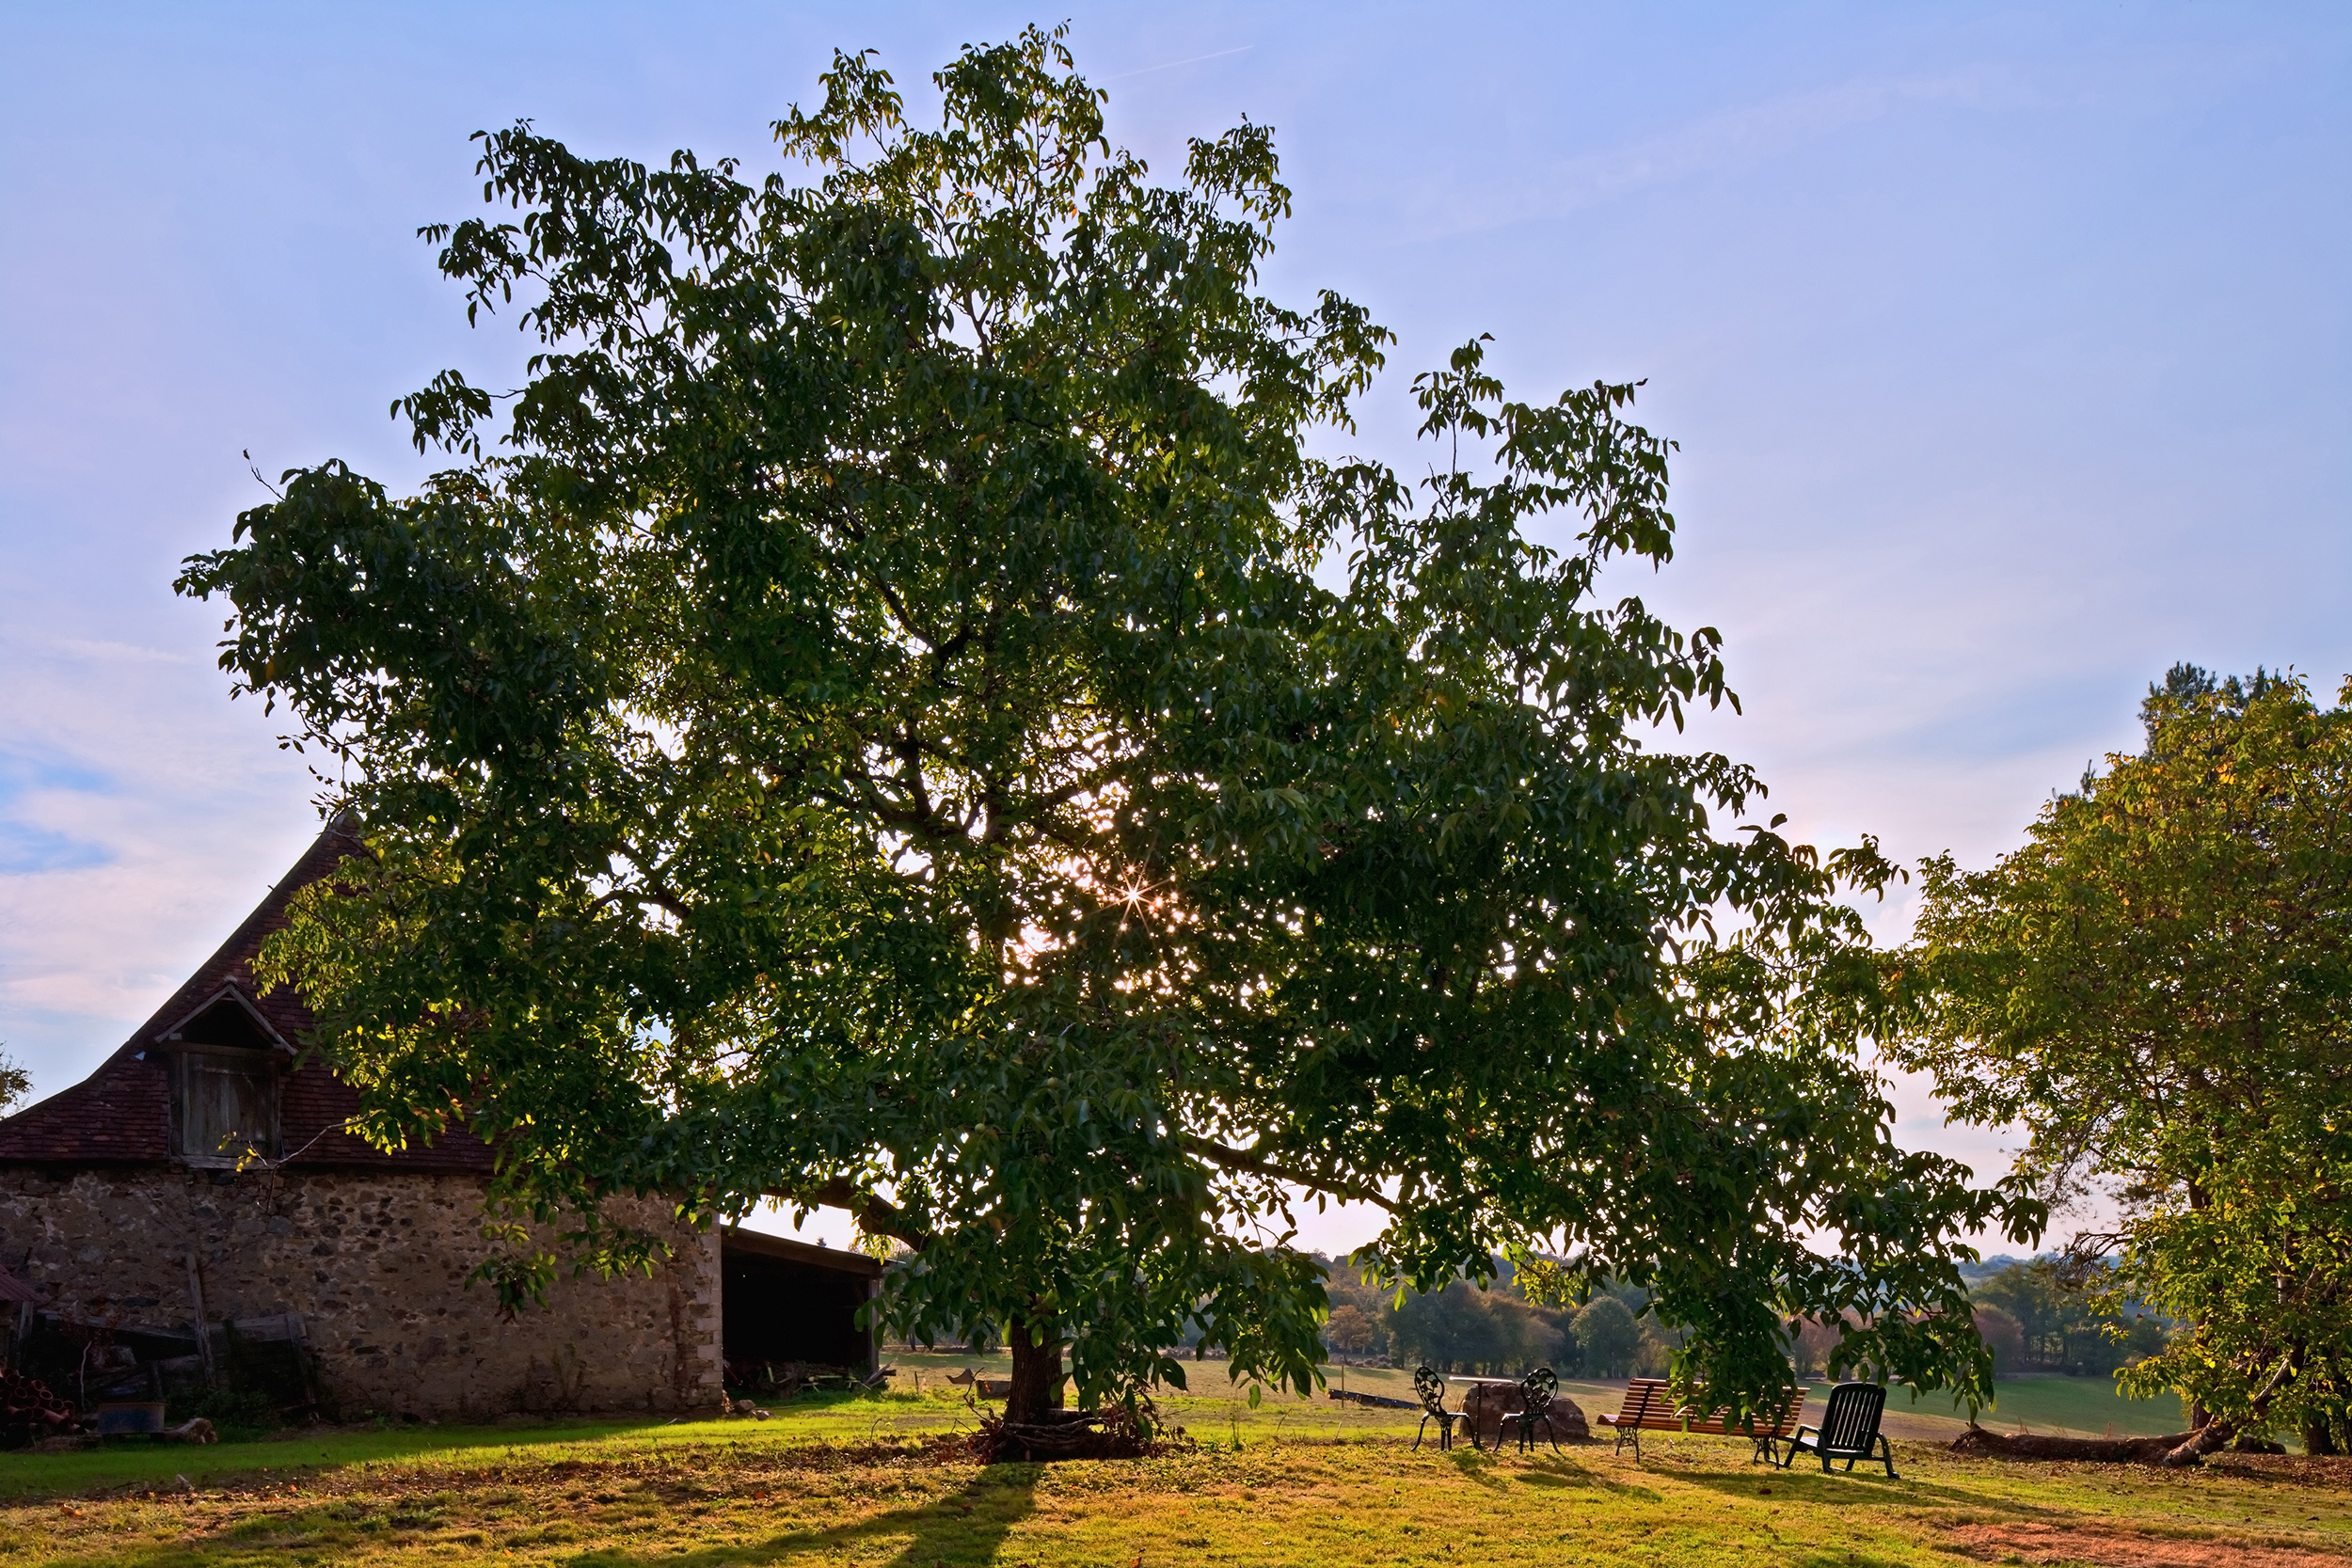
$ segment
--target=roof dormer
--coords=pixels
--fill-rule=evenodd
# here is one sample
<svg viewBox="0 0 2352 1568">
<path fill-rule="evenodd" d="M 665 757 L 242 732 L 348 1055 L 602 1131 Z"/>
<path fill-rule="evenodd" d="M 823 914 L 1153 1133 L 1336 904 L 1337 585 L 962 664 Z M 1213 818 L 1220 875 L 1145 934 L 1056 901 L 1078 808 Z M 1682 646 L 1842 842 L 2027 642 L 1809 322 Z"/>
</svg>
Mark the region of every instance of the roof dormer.
<svg viewBox="0 0 2352 1568">
<path fill-rule="evenodd" d="M 226 985 L 174 1025 L 154 1037 L 157 1044 L 167 1049 L 174 1046 L 225 1050 L 272 1051 L 291 1055 L 294 1050 L 235 984 Z"/>
</svg>

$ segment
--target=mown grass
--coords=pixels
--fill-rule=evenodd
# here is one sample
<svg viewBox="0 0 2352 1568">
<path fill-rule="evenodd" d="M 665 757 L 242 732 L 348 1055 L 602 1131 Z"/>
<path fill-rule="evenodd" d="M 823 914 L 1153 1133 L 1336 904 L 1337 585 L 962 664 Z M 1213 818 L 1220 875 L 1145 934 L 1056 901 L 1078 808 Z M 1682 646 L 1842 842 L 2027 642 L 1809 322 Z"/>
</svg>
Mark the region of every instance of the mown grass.
<svg viewBox="0 0 2352 1568">
<path fill-rule="evenodd" d="M 803 1402 L 766 1422 L 619 1423 L 351 1432 L 204 1449 L 121 1446 L 100 1453 L 0 1458 L 0 1568 L 196 1568 L 200 1565 L 545 1563 L 581 1568 L 744 1568 L 755 1564 L 1013 1565 L 1234 1563 L 1793 1563 L 1818 1568 L 1955 1563 L 1954 1546 L 1997 1557 L 2004 1529 L 2151 1541 L 2352 1553 L 2352 1468 L 2342 1462 L 2234 1460 L 2197 1473 L 1963 1461 L 1926 1445 L 1898 1445 L 1902 1478 L 1754 1466 L 1744 1441 L 1651 1433 L 1640 1460 L 1600 1445 L 1527 1458 L 1411 1449 L 1411 1417 L 1277 1398 L 1253 1410 L 1220 1390 L 1168 1401 L 1198 1446 L 1147 1461 L 983 1467 L 943 1454 L 942 1439 L 972 1414 L 926 1376 L 924 1392 Z"/>
</svg>

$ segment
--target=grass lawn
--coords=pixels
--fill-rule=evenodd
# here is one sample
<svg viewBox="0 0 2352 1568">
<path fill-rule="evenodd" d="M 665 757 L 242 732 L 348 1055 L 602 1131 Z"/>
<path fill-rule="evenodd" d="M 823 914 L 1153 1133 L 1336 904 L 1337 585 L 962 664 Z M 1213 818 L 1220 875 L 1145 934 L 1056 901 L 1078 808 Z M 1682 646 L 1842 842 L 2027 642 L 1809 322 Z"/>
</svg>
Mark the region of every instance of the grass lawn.
<svg viewBox="0 0 2352 1568">
<path fill-rule="evenodd" d="M 1983 1426 L 2012 1433 L 2021 1426 L 2033 1433 L 2099 1436 L 2154 1435 L 2185 1431 L 2188 1424 L 2177 1395 L 2168 1393 L 2148 1401 L 2126 1400 L 2118 1394 L 2110 1377 L 2050 1377 L 1997 1381 L 1995 1407 L 1979 1415 Z M 1963 1411 L 1923 1396 L 1914 1406 L 1901 1390 L 1890 1394 L 1889 1410 L 1908 1413 L 1965 1415 Z"/>
<path fill-rule="evenodd" d="M 1963 1461 L 1923 1444 L 1898 1444 L 1901 1478 L 1753 1466 L 1744 1441 L 1650 1433 L 1641 1460 L 1602 1444 L 1529 1458 L 1411 1450 L 1414 1417 L 1313 1401 L 1269 1399 L 1256 1411 L 1228 1394 L 1220 1367 L 1168 1404 L 1199 1446 L 1150 1461 L 982 1467 L 941 1455 L 938 1440 L 971 1417 L 924 1367 L 923 1391 L 801 1402 L 766 1422 L 619 1423 L 342 1432 L 200 1449 L 127 1444 L 83 1455 L 0 1456 L 0 1568 L 195 1568 L 199 1565 L 538 1563 L 604 1568 L 879 1565 L 1388 1564 L 1740 1563 L 1865 1568 L 1986 1560 L 2342 1568 L 2352 1550 L 2352 1462 L 2234 1457 L 2195 1473 Z"/>
</svg>

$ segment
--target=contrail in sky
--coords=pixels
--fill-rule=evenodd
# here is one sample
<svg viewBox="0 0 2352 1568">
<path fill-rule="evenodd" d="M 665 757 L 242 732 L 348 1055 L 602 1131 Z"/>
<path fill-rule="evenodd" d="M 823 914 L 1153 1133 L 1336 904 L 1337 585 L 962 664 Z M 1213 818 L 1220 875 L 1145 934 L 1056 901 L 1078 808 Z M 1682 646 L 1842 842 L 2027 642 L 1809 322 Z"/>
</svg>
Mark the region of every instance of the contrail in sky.
<svg viewBox="0 0 2352 1568">
<path fill-rule="evenodd" d="M 1101 78 L 1104 81 L 1120 80 L 1177 68 L 1254 50 L 1255 45 L 1246 45 L 1165 63 Z"/>
</svg>

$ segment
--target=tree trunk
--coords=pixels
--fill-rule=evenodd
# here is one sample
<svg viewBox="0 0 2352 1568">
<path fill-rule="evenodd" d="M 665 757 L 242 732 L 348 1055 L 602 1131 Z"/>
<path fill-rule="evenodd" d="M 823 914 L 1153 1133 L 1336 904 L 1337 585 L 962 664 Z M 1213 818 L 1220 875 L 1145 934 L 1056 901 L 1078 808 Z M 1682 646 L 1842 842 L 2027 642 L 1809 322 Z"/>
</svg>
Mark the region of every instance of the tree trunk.
<svg viewBox="0 0 2352 1568">
<path fill-rule="evenodd" d="M 2201 1405 L 2192 1403 L 2189 1411 L 2197 1428 L 2189 1437 L 2166 1456 L 2163 1462 L 2167 1467 L 2185 1467 L 2199 1465 L 2204 1456 L 2227 1446 L 2249 1425 L 2262 1421 L 2272 1401 L 2286 1381 L 2291 1370 L 2300 1372 L 2308 1347 L 2297 1344 L 2283 1357 L 2266 1384 L 2251 1402 L 2252 1421 L 2219 1420 Z"/>
<path fill-rule="evenodd" d="M 2303 1424 L 2302 1438 L 2306 1452 L 2314 1456 L 2337 1454 L 2341 1452 L 2332 1421 L 2327 1416 L 2314 1416 Z"/>
<path fill-rule="evenodd" d="M 2206 1455 L 2223 1449 L 2238 1434 L 2240 1428 L 2237 1422 L 2213 1419 L 2208 1412 L 2207 1421 L 2165 1456 L 2163 1463 L 2167 1467 L 2185 1467 L 2199 1465 Z"/>
<path fill-rule="evenodd" d="M 1064 1404 L 1061 1345 L 1049 1325 L 1035 1325 L 1017 1320 L 1010 1324 L 1008 1339 L 1012 1360 L 1011 1386 L 1006 1402 L 1004 1419 L 1016 1424 L 1042 1420 L 1044 1412 L 1060 1409 Z M 1043 1342 L 1033 1342 L 1033 1335 Z"/>
</svg>

